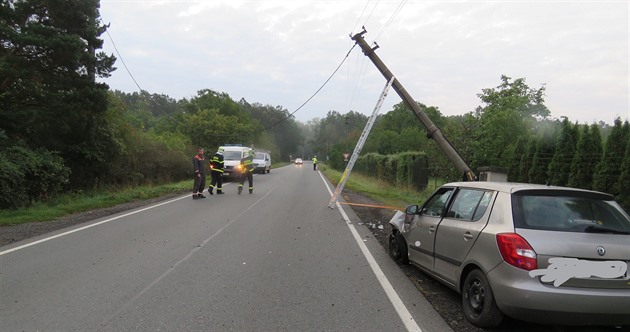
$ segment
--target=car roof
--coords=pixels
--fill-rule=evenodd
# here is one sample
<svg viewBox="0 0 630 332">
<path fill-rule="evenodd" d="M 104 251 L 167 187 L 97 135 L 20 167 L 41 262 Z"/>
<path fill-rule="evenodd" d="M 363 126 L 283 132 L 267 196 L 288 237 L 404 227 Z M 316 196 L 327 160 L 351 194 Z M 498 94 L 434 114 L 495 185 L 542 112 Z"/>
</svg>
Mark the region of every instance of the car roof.
<svg viewBox="0 0 630 332">
<path fill-rule="evenodd" d="M 444 187 L 463 187 L 485 189 L 509 193 L 513 193 L 524 190 L 562 190 L 583 192 L 603 194 L 609 196 L 611 195 L 600 192 L 576 188 L 556 186 L 551 186 L 538 184 L 534 184 L 511 182 L 476 181 L 474 182 L 453 182 L 442 185 Z"/>
</svg>

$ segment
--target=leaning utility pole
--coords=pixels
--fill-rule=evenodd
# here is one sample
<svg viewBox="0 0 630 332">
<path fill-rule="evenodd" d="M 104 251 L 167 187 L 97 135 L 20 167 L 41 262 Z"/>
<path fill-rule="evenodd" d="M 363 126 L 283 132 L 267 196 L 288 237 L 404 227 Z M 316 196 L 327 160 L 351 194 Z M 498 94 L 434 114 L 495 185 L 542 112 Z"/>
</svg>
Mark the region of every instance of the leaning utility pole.
<svg viewBox="0 0 630 332">
<path fill-rule="evenodd" d="M 395 77 L 392 86 L 397 93 L 408 107 L 413 111 L 416 116 L 424 126 L 428 133 L 428 137 L 433 139 L 444 152 L 449 160 L 454 163 L 455 167 L 463 176 L 463 180 L 468 181 L 476 181 L 476 176 L 467 164 L 441 132 L 423 111 L 415 101 Z M 362 32 L 358 33 L 351 37 L 361 48 L 366 56 L 371 60 L 386 79 L 387 81 L 391 80 L 394 76 L 391 72 L 374 52 L 378 47 L 371 48 L 362 36 L 367 32 L 364 27 Z"/>
</svg>

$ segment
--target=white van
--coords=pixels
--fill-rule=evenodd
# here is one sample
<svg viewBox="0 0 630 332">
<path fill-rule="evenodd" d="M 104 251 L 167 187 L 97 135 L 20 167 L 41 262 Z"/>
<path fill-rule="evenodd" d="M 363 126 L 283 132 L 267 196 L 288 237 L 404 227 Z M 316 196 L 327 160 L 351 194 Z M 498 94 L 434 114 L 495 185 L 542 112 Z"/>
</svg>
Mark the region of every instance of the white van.
<svg viewBox="0 0 630 332">
<path fill-rule="evenodd" d="M 236 178 L 240 176 L 241 172 L 241 168 L 240 163 L 241 159 L 249 154 L 252 149 L 247 147 L 240 146 L 234 145 L 228 145 L 220 147 L 224 150 L 223 154 L 224 158 L 224 169 L 223 178 Z"/>
<path fill-rule="evenodd" d="M 265 173 L 269 173 L 271 168 L 271 157 L 269 153 L 262 151 L 255 151 L 255 155 L 253 160 L 254 168 L 254 172 L 263 174 Z"/>
</svg>

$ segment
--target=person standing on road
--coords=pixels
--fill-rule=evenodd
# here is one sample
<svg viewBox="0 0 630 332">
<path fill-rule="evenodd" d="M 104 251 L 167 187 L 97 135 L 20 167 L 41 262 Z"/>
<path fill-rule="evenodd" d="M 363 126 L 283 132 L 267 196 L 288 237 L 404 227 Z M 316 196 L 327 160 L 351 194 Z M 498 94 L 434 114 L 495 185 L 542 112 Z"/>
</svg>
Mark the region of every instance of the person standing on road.
<svg viewBox="0 0 630 332">
<path fill-rule="evenodd" d="M 208 189 L 209 194 L 213 196 L 213 190 L 216 186 L 217 194 L 224 194 L 222 190 L 223 177 L 224 169 L 224 158 L 223 154 L 224 150 L 221 146 L 219 148 L 212 158 L 210 163 L 211 165 L 211 183 Z"/>
<path fill-rule="evenodd" d="M 241 167 L 242 171 L 238 188 L 238 194 L 240 195 L 242 191 L 245 179 L 247 178 L 249 186 L 249 194 L 253 194 L 253 159 L 255 154 L 254 150 L 250 150 L 241 160 Z"/>
<path fill-rule="evenodd" d="M 315 172 L 317 169 L 317 159 L 316 154 L 315 156 L 313 156 L 312 160 L 313 164 L 313 168 Z"/>
<path fill-rule="evenodd" d="M 198 148 L 197 153 L 193 158 L 194 176 L 194 180 L 193 193 L 192 198 L 195 199 L 204 198 L 206 197 L 202 194 L 205 187 L 205 182 L 206 178 L 205 171 L 204 148 Z"/>
</svg>

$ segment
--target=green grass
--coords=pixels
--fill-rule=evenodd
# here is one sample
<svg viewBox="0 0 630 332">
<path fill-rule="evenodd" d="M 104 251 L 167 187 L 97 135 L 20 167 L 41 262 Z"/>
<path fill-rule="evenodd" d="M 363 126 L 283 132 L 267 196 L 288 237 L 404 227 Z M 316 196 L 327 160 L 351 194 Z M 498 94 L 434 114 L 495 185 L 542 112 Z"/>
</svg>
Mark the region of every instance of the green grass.
<svg viewBox="0 0 630 332">
<path fill-rule="evenodd" d="M 145 186 L 106 191 L 65 194 L 45 202 L 38 202 L 29 207 L 15 210 L 0 210 L 0 226 L 19 224 L 29 222 L 41 222 L 55 219 L 72 214 L 102 208 L 111 207 L 122 203 L 155 198 L 170 194 L 190 192 L 193 184 L 192 179 L 171 184 L 156 186 Z M 403 209 L 410 204 L 419 204 L 435 189 L 432 185 L 426 190 L 421 192 L 408 188 L 398 188 L 390 184 L 353 172 L 348 179 L 344 188 L 364 195 L 380 202 L 384 205 Z M 336 185 L 341 177 L 342 173 L 334 170 L 322 164 L 319 169 Z M 272 168 L 278 168 L 289 163 L 275 163 Z"/>
<path fill-rule="evenodd" d="M 364 195 L 381 203 L 386 206 L 397 207 L 402 210 L 408 205 L 413 204 L 420 204 L 436 189 L 432 186 L 421 192 L 410 188 L 400 188 L 386 182 L 362 175 L 352 171 L 344 187 L 344 191 L 347 189 Z M 325 165 L 321 165 L 320 169 L 330 181 L 337 185 L 342 175 L 342 172 L 336 171 Z"/>
<path fill-rule="evenodd" d="M 191 190 L 193 184 L 192 180 L 158 186 L 146 186 L 107 191 L 84 193 L 65 194 L 45 202 L 38 202 L 29 207 L 15 210 L 0 210 L 0 226 L 5 225 L 12 225 L 30 222 L 39 222 L 51 220 L 75 213 L 114 206 L 123 203 L 160 197 L 168 194 L 179 193 L 183 193 Z"/>
</svg>

